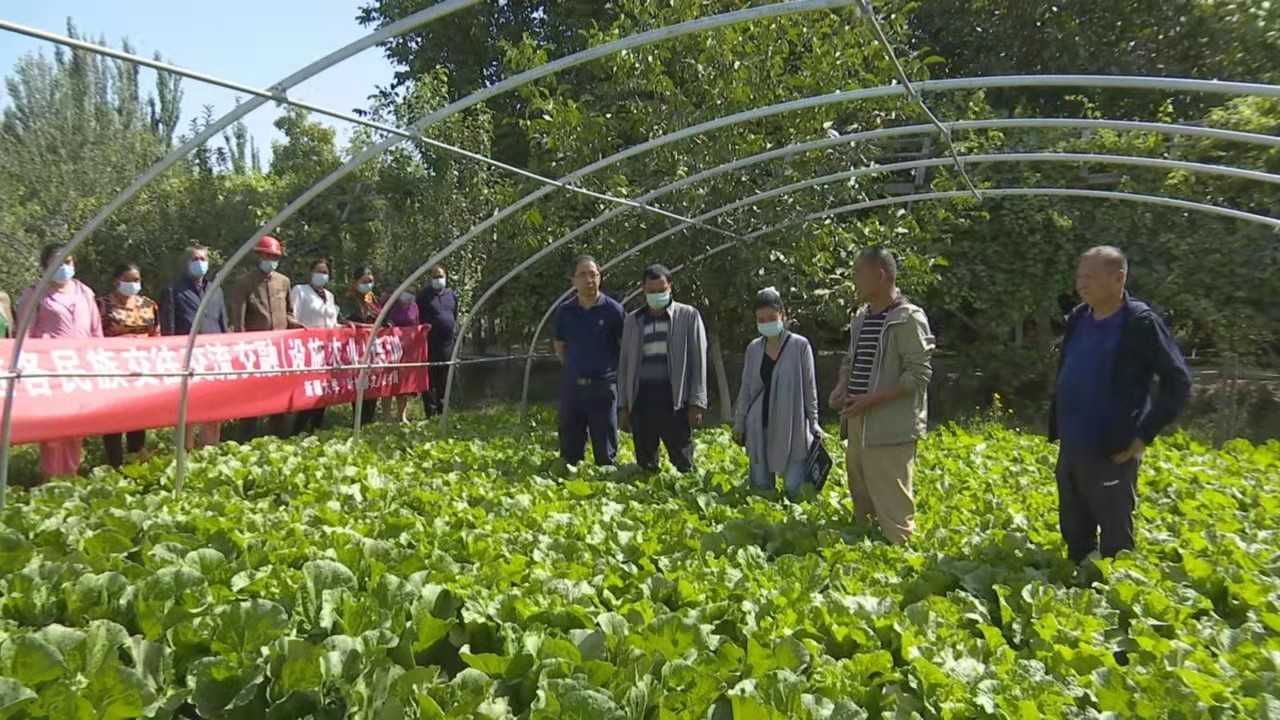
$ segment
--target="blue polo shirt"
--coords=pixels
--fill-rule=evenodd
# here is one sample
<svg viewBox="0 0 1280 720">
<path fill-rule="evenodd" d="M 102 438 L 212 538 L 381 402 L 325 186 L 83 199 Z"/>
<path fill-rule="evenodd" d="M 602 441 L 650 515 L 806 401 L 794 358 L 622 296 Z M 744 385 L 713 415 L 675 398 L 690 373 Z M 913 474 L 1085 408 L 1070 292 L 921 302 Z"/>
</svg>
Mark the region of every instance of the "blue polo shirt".
<svg viewBox="0 0 1280 720">
<path fill-rule="evenodd" d="M 564 368 L 568 377 L 574 379 L 616 380 L 620 344 L 625 314 L 623 305 L 602 293 L 592 307 L 582 307 L 576 295 L 561 305 L 557 313 L 554 335 L 555 340 L 566 343 Z"/>
<path fill-rule="evenodd" d="M 1057 420 L 1063 446 L 1089 450 L 1101 449 L 1111 404 L 1113 370 L 1118 346 L 1124 329 L 1124 313 L 1118 312 L 1100 321 L 1094 319 L 1091 313 L 1082 318 L 1064 351 L 1063 365 L 1057 381 Z"/>
</svg>

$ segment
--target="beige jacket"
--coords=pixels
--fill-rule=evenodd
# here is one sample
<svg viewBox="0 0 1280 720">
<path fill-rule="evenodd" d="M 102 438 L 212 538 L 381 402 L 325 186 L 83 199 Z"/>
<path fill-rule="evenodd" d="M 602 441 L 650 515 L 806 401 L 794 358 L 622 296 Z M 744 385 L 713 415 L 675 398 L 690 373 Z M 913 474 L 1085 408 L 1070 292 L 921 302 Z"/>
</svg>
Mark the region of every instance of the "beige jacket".
<svg viewBox="0 0 1280 720">
<path fill-rule="evenodd" d="M 931 361 L 935 343 L 924 310 L 905 300 L 889 311 L 881 339 L 880 349 L 872 369 L 870 393 L 875 393 L 897 386 L 904 386 L 910 391 L 907 395 L 875 408 L 854 421 L 864 422 L 863 442 L 865 446 L 883 446 L 909 443 L 923 439 L 927 430 L 927 391 L 932 375 Z M 847 384 L 858 336 L 869 309 L 865 306 L 858 310 L 851 323 L 849 347 L 841 366 L 840 376 L 841 388 Z M 841 438 L 848 437 L 847 421 L 841 421 Z"/>
</svg>

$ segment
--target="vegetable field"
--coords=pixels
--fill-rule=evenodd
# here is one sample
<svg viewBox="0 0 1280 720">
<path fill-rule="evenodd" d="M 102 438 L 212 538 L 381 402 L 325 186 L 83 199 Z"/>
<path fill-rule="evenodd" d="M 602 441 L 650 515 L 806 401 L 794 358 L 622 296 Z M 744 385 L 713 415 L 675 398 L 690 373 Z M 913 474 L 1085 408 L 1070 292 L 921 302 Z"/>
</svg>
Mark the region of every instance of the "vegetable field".
<svg viewBox="0 0 1280 720">
<path fill-rule="evenodd" d="M 175 498 L 166 460 L 15 496 L 0 532 L 0 718 L 583 718 L 1075 718 L 1280 717 L 1280 446 L 1232 445 L 1217 452 L 1178 438 L 1151 451 L 1140 486 L 1140 555 L 1080 571 L 1066 562 L 1057 536 L 1051 448 L 1043 440 L 998 428 L 941 431 L 927 442 L 919 463 L 920 533 L 910 550 L 890 547 L 871 530 L 855 525 L 838 478 L 821 497 L 798 505 L 744 491 L 745 462 L 722 429 L 698 434 L 701 473 L 691 477 L 565 467 L 557 462 L 551 426 L 528 428 L 505 416 L 477 416 L 450 439 L 434 440 L 425 427 L 375 428 L 358 444 L 337 436 L 225 446 L 196 456 L 189 486 Z"/>
</svg>

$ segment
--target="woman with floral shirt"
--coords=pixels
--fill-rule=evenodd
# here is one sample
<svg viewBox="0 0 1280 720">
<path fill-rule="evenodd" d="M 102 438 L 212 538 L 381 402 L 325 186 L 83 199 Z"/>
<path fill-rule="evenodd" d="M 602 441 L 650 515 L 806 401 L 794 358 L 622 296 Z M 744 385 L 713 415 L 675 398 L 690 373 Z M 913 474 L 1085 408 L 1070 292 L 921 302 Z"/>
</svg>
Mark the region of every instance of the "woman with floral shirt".
<svg viewBox="0 0 1280 720">
<path fill-rule="evenodd" d="M 142 279 L 139 267 L 132 263 L 124 263 L 117 267 L 113 275 L 114 285 L 110 293 L 99 299 L 99 308 L 102 320 L 103 336 L 108 337 L 155 337 L 160 335 L 159 310 L 157 303 L 142 294 Z M 127 453 L 135 456 L 145 449 L 146 430 L 136 430 L 123 435 L 119 433 L 103 435 L 103 443 L 108 462 L 114 468 L 122 468 Z"/>
</svg>

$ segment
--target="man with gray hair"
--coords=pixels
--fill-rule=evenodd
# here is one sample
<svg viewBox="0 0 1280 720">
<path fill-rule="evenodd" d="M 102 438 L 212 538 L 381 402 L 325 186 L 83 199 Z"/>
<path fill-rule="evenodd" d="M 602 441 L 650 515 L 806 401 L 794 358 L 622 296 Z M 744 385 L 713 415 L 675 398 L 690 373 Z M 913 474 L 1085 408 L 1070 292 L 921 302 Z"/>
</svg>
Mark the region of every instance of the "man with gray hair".
<svg viewBox="0 0 1280 720">
<path fill-rule="evenodd" d="M 914 531 L 913 471 L 917 445 L 927 431 L 927 389 L 932 376 L 931 359 L 935 344 L 925 312 L 901 294 L 896 283 L 898 267 L 894 257 L 886 248 L 870 247 L 859 252 L 854 265 L 854 280 L 858 298 L 863 304 L 851 322 L 849 348 L 828 403 L 841 412 L 841 436 L 847 438 L 846 467 L 849 489 L 858 521 L 876 520 L 892 544 L 905 544 Z"/>
<path fill-rule="evenodd" d="M 1076 287 L 1083 302 L 1067 317 L 1050 417 L 1050 439 L 1060 441 L 1056 478 L 1059 500 L 1059 526 L 1071 560 L 1080 564 L 1096 551 L 1106 558 L 1135 547 L 1133 513 L 1135 508 L 1138 470 L 1145 448 L 1180 414 L 1190 394 L 1191 375 L 1182 355 L 1164 322 L 1148 305 L 1129 297 L 1126 291 L 1128 263 L 1124 254 L 1113 246 L 1092 247 L 1080 257 L 1076 273 Z M 1158 389 L 1152 398 L 1153 380 L 1158 380 Z"/>
</svg>

